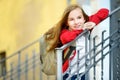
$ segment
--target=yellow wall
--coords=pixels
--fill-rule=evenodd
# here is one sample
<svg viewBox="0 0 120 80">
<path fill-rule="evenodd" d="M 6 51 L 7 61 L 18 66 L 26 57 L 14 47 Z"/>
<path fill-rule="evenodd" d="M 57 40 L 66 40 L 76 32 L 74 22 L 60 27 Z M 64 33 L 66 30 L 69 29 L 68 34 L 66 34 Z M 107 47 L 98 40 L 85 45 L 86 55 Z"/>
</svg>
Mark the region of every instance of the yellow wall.
<svg viewBox="0 0 120 80">
<path fill-rule="evenodd" d="M 11 54 L 25 45 L 39 38 L 41 35 L 42 34 L 55 24 L 59 19 L 63 11 L 67 4 L 66 5 L 66 0 L 3 0 L 1 1 L 0 2 L 0 51 L 6 51 L 7 55 L 7 56 Z"/>
<path fill-rule="evenodd" d="M 60 18 L 63 12 L 67 5 L 67 1 L 69 0 L 1 0 L 0 3 L 0 52 L 5 51 L 7 55 L 7 57 L 9 56 L 26 45 L 36 40 L 50 28 L 56 24 Z M 19 56 L 14 56 L 14 58 L 8 60 L 6 64 L 7 65 L 7 69 L 9 72 L 10 67 L 10 63 L 13 61 L 15 61 L 17 65 L 17 63 L 16 58 Z M 75 0 L 71 0 L 71 3 L 75 3 L 77 1 Z M 24 54 L 23 54 L 24 56 L 26 55 Z M 15 65 L 14 63 L 13 67 Z M 22 56 L 21 58 L 23 58 Z"/>
<path fill-rule="evenodd" d="M 65 8 L 67 4 L 66 0 L 4 0 L 0 1 L 0 52 L 5 51 L 7 55 L 7 57 L 9 56 L 26 45 L 36 40 L 50 28 L 58 21 L 62 14 L 64 9 Z M 7 69 L 9 72 L 10 67 L 10 63 L 14 61 L 18 62 L 14 59 L 18 57 L 19 56 L 15 56 L 15 57 L 11 59 L 11 58 L 7 61 L 6 66 L 7 64 Z M 23 56 L 22 58 L 24 58 Z M 15 66 L 15 63 L 14 64 Z"/>
</svg>

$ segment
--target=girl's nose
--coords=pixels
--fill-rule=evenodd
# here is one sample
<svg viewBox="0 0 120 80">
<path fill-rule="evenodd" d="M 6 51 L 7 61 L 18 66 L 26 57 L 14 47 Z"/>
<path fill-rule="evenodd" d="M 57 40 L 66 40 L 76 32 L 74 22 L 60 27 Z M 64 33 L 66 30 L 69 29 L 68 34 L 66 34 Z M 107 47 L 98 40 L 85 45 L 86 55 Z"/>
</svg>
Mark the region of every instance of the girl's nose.
<svg viewBox="0 0 120 80">
<path fill-rule="evenodd" d="M 80 23 L 79 22 L 79 20 L 75 19 L 74 22 L 76 24 Z"/>
</svg>

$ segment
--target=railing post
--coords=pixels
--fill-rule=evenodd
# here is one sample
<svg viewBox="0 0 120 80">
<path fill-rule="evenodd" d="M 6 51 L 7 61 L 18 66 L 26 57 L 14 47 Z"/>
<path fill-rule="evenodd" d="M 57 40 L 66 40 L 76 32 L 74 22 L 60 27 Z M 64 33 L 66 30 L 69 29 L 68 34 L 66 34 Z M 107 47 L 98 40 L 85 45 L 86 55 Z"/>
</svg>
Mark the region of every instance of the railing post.
<svg viewBox="0 0 120 80">
<path fill-rule="evenodd" d="M 35 66 L 36 68 L 35 63 L 35 51 L 33 51 L 33 58 L 32 56 L 33 62 L 32 60 L 33 67 L 32 65 L 33 71 L 33 80 L 35 80 Z"/>
<path fill-rule="evenodd" d="M 28 80 L 28 54 L 26 55 L 25 66 L 25 80 Z"/>
<path fill-rule="evenodd" d="M 96 80 L 96 58 L 95 54 L 96 50 L 96 41 L 95 41 L 97 37 L 96 35 L 93 39 L 93 49 L 94 47 L 93 53 L 94 57 L 93 60 L 94 64 L 93 73 L 94 74 L 93 79 Z"/>
<path fill-rule="evenodd" d="M 103 49 L 105 41 L 104 40 L 104 34 L 106 31 L 105 29 L 102 33 L 102 39 L 101 50 L 102 48 L 101 55 L 101 80 L 103 80 L 103 75 L 104 77 L 103 70 L 104 65 L 103 62 L 104 64 L 103 59 L 104 59 L 103 55 L 104 49 Z"/>
<path fill-rule="evenodd" d="M 57 80 L 63 80 L 62 73 L 62 49 L 60 49 L 56 48 L 57 56 Z"/>
<path fill-rule="evenodd" d="M 89 30 L 85 35 L 85 55 L 87 53 L 89 48 L 88 49 L 89 43 L 90 42 L 88 42 L 90 38 L 90 35 Z M 88 57 L 90 55 L 85 56 L 85 70 L 87 70 L 89 61 L 88 62 Z M 88 71 L 85 75 L 85 80 L 89 80 L 89 78 Z"/>
<path fill-rule="evenodd" d="M 3 80 L 6 80 L 6 70 L 7 69 L 3 68 Z"/>
<path fill-rule="evenodd" d="M 10 79 L 11 80 L 13 80 L 13 63 L 9 64 L 11 65 L 11 69 L 10 74 L 11 72 Z"/>
<path fill-rule="evenodd" d="M 18 79 L 19 80 L 20 80 L 21 74 L 21 70 L 20 65 L 21 67 L 20 63 L 21 65 L 21 52 L 18 52 L 18 71 L 17 69 L 18 73 L 18 77 L 17 75 Z"/>
</svg>

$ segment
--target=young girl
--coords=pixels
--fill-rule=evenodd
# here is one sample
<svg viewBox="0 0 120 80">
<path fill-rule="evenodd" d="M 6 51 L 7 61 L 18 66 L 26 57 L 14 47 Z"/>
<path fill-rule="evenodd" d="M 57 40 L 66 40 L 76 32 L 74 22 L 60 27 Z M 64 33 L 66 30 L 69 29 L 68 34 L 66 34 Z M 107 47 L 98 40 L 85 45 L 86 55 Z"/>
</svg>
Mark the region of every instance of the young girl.
<svg viewBox="0 0 120 80">
<path fill-rule="evenodd" d="M 96 25 L 108 16 L 108 10 L 104 8 L 99 10 L 97 13 L 89 17 L 86 15 L 82 8 L 78 5 L 71 5 L 67 7 L 64 13 L 63 19 L 64 21 L 64 30 L 63 28 L 60 35 L 60 39 L 63 45 L 64 44 L 65 44 L 73 40 L 82 32 L 83 32 L 84 29 L 87 29 L 92 30 L 94 27 Z M 77 40 L 76 44 L 78 45 L 79 44 L 81 46 L 85 46 L 85 37 L 80 38 L 82 39 Z M 69 63 L 68 65 L 69 61 L 67 60 L 63 65 L 63 73 L 68 69 Z M 76 58 L 77 55 L 74 53 L 78 53 L 76 52 L 73 53 L 75 54 L 71 61 L 71 64 L 74 64 L 77 59 L 76 60 L 77 56 Z M 85 49 L 83 49 L 82 48 L 81 53 L 80 55 L 84 55 L 85 51 Z M 67 80 L 66 79 L 68 76 L 68 74 L 66 74 L 63 78 L 63 80 Z M 71 79 L 71 80 L 75 80 L 76 77 L 77 79 L 77 74 L 76 76 L 74 75 Z M 76 70 L 76 67 L 75 67 L 70 71 L 72 72 Z M 85 78 L 83 75 L 81 80 L 84 80 Z M 78 72 L 82 72 L 84 71 L 82 67 L 81 71 Z M 80 61 L 83 62 L 85 61 Z"/>
<path fill-rule="evenodd" d="M 63 14 L 63 15 L 58 23 L 51 29 L 47 32 L 44 34 L 47 35 L 46 40 L 51 45 L 47 46 L 47 51 L 50 51 L 56 48 L 57 47 L 59 47 L 75 39 L 78 35 L 84 31 L 84 29 L 88 29 L 92 30 L 92 28 L 103 20 L 108 16 L 108 11 L 109 13 L 108 9 L 103 8 L 101 9 L 95 14 L 89 17 L 88 16 L 79 5 L 75 4 L 71 5 L 69 5 L 65 10 Z M 63 74 L 67 69 L 69 65 L 67 60 L 63 65 Z M 65 76 L 63 80 L 66 80 L 66 78 Z"/>
</svg>

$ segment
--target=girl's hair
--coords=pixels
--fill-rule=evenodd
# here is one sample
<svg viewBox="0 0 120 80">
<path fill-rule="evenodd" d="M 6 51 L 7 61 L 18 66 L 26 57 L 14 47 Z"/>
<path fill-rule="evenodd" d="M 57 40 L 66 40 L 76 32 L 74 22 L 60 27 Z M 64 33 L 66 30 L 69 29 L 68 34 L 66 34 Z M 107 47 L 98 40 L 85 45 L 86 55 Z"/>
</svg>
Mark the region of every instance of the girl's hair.
<svg viewBox="0 0 120 80">
<path fill-rule="evenodd" d="M 45 35 L 49 35 L 50 36 L 46 37 L 46 41 L 50 41 L 50 45 L 48 49 L 48 51 L 55 49 L 57 47 L 63 46 L 62 45 L 60 41 L 60 34 L 63 29 L 68 29 L 68 26 L 66 25 L 67 23 L 68 16 L 71 11 L 77 8 L 81 9 L 83 15 L 85 20 L 86 20 L 86 23 L 89 19 L 89 17 L 88 16 L 81 7 L 82 6 L 80 6 L 77 4 L 71 4 L 73 5 L 69 5 L 65 10 L 62 16 L 60 21 L 51 29 L 46 32 Z"/>
</svg>

